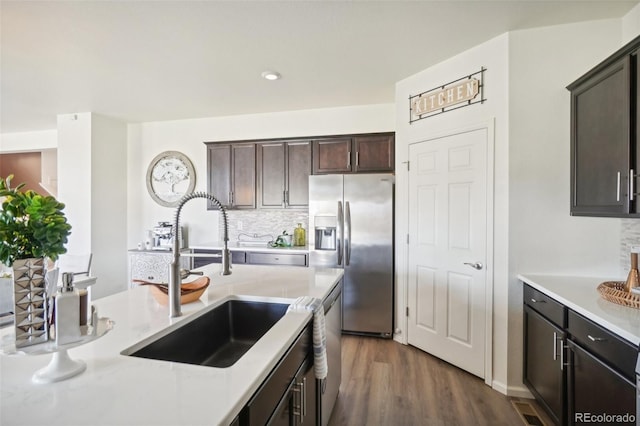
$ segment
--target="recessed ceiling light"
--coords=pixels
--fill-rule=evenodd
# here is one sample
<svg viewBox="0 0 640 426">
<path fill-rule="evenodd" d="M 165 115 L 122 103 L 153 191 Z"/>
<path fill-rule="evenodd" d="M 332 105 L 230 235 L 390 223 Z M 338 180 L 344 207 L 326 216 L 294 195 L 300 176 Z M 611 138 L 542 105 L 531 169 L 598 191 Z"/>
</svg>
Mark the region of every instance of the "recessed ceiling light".
<svg viewBox="0 0 640 426">
<path fill-rule="evenodd" d="M 265 71 L 262 73 L 262 77 L 265 79 L 273 81 L 273 80 L 277 80 L 281 78 L 281 75 L 278 73 L 274 71 Z"/>
</svg>

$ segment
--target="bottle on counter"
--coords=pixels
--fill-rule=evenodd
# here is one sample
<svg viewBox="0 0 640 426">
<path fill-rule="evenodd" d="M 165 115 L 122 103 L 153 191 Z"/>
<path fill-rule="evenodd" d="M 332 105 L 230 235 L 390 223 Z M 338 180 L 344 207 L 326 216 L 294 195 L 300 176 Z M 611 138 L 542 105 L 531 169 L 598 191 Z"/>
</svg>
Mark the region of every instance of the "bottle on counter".
<svg viewBox="0 0 640 426">
<path fill-rule="evenodd" d="M 294 242 L 293 246 L 305 246 L 306 244 L 306 232 L 301 223 L 298 223 L 296 228 L 294 230 L 294 239 L 293 237 Z"/>
<path fill-rule="evenodd" d="M 640 285 L 640 280 L 638 266 L 638 253 L 632 252 L 631 255 L 631 267 L 626 281 L 623 289 L 627 292 L 631 292 L 633 288 L 638 288 Z"/>
<path fill-rule="evenodd" d="M 73 273 L 62 273 L 62 286 L 58 291 L 55 298 L 55 339 L 58 346 L 78 341 L 81 339 L 80 324 L 80 300 L 78 292 L 73 288 Z"/>
</svg>

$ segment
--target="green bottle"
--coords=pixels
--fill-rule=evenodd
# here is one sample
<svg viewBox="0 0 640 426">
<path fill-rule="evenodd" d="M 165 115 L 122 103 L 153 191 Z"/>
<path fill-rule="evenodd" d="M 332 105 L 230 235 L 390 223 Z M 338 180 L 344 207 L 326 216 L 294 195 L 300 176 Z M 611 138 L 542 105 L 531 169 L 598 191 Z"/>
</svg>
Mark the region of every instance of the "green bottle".
<svg viewBox="0 0 640 426">
<path fill-rule="evenodd" d="M 306 244 L 306 232 L 301 223 L 298 223 L 298 227 L 294 229 L 294 246 L 305 246 Z"/>
</svg>

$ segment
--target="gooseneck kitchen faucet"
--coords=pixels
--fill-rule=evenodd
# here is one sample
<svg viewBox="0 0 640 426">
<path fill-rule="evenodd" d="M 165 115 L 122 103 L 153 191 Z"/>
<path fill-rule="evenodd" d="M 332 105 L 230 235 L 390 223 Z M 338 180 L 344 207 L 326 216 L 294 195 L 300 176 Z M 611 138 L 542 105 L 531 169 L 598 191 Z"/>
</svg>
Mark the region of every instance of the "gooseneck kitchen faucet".
<svg viewBox="0 0 640 426">
<path fill-rule="evenodd" d="M 228 221 L 226 209 L 223 206 L 213 195 L 205 192 L 194 192 L 183 196 L 180 200 L 176 209 L 173 224 L 173 229 L 176 233 L 179 228 L 180 215 L 183 206 L 189 201 L 196 198 L 204 198 L 213 202 L 219 209 L 223 215 L 224 233 L 224 247 L 222 253 L 222 270 L 221 275 L 230 275 L 230 252 L 228 248 Z M 169 272 L 169 317 L 174 318 L 182 315 L 180 297 L 181 293 L 180 288 L 181 284 L 179 239 L 177 235 L 173 238 L 172 253 L 172 259 Z"/>
</svg>

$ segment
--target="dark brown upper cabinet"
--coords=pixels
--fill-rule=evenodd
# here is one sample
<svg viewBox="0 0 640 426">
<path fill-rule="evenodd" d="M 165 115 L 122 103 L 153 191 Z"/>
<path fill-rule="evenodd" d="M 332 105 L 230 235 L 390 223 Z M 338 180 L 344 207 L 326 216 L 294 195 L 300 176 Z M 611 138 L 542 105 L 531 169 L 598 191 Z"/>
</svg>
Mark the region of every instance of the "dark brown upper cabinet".
<svg viewBox="0 0 640 426">
<path fill-rule="evenodd" d="M 317 139 L 313 141 L 313 174 L 359 173 L 394 172 L 394 143 L 395 139 L 393 133 L 385 133 L 383 134 L 373 134 Z"/>
<path fill-rule="evenodd" d="M 311 173 L 311 141 L 274 141 L 257 144 L 258 208 L 308 208 L 308 178 Z"/>
<path fill-rule="evenodd" d="M 605 60 L 567 87 L 571 93 L 571 190 L 570 215 L 582 216 L 638 217 L 637 197 L 638 159 L 637 139 L 640 121 L 638 115 L 639 95 L 638 50 L 640 46 L 640 36 Z"/>
<path fill-rule="evenodd" d="M 207 143 L 208 163 L 208 192 L 220 201 L 226 207 L 230 209 L 251 209 L 256 207 L 256 146 L 252 143 Z M 218 209 L 215 205 L 209 201 L 207 209 Z"/>
</svg>

